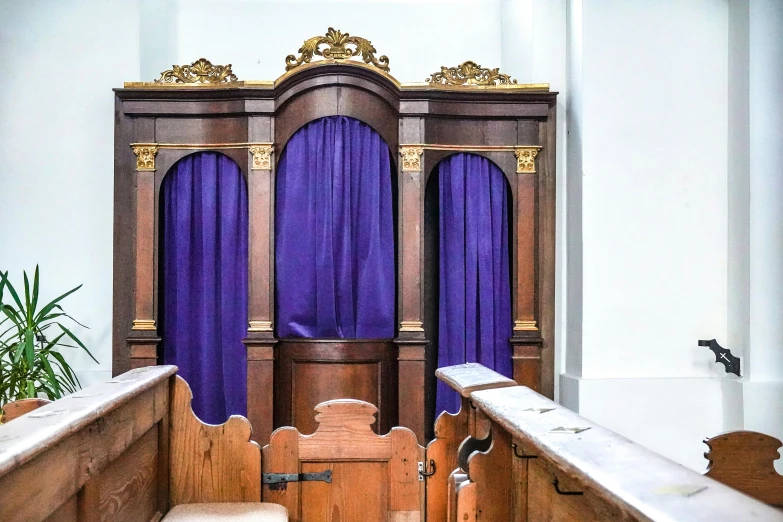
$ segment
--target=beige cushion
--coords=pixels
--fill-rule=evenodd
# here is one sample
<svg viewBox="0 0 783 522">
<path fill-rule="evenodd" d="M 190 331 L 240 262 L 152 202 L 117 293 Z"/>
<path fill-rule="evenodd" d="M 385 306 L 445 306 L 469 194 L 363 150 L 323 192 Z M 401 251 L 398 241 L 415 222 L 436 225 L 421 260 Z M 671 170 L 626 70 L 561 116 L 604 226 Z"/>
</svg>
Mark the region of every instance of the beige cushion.
<svg viewBox="0 0 783 522">
<path fill-rule="evenodd" d="M 287 509 L 281 505 L 270 503 L 242 502 L 244 503 L 217 503 L 185 504 L 177 505 L 166 514 L 162 520 L 166 522 L 205 522 L 209 521 L 252 522 L 284 522 L 288 521 Z"/>
</svg>

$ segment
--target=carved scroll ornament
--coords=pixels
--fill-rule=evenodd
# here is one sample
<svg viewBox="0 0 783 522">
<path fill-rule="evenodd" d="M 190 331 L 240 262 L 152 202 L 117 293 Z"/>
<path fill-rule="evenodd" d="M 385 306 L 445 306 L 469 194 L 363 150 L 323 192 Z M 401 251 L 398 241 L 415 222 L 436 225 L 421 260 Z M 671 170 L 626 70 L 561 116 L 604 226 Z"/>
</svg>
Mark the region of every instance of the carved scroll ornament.
<svg viewBox="0 0 783 522">
<path fill-rule="evenodd" d="M 201 58 L 189 65 L 173 65 L 173 69 L 162 72 L 160 78 L 154 81 L 157 83 L 167 84 L 176 83 L 189 84 L 202 83 L 216 84 L 219 83 L 232 83 L 237 81 L 237 77 L 232 73 L 231 64 L 225 65 L 213 65 L 208 59 Z"/>
<path fill-rule="evenodd" d="M 327 59 L 344 60 L 361 55 L 363 61 L 384 71 L 389 72 L 389 58 L 384 55 L 376 58 L 375 53 L 377 52 L 369 40 L 336 30 L 330 27 L 325 36 L 317 36 L 306 40 L 298 51 L 300 54 L 298 58 L 292 54 L 286 57 L 286 72 L 306 63 L 310 63 L 314 55 L 321 56 Z M 321 45 L 329 46 L 322 50 Z"/>
<path fill-rule="evenodd" d="M 482 85 L 486 86 L 499 85 L 509 85 L 516 84 L 517 80 L 510 78 L 509 75 L 500 73 L 498 68 L 492 69 L 484 68 L 472 61 L 466 61 L 458 66 L 449 68 L 442 66 L 440 72 L 432 74 L 426 81 L 431 84 L 452 85 Z"/>
</svg>

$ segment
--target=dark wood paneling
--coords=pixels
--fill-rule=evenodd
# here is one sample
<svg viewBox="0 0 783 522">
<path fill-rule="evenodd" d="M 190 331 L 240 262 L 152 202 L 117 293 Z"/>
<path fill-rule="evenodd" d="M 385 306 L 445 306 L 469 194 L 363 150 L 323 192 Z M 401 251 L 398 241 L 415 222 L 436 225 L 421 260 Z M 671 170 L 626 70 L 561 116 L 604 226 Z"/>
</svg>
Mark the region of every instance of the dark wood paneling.
<svg viewBox="0 0 783 522">
<path fill-rule="evenodd" d="M 312 433 L 316 427 L 314 407 L 321 402 L 334 399 L 349 398 L 363 400 L 379 408 L 378 421 L 372 426 L 377 433 L 384 433 L 397 424 L 397 349 L 391 340 L 298 340 L 288 339 L 279 341 L 277 348 L 275 386 L 275 426 L 293 426 L 303 433 Z"/>
<path fill-rule="evenodd" d="M 293 97 L 281 107 L 276 117 L 275 134 L 275 148 L 280 154 L 292 135 L 305 124 L 321 117 L 340 115 L 358 119 L 369 125 L 381 135 L 395 155 L 398 141 L 397 112 L 386 101 L 367 91 L 343 85 L 338 86 L 327 85 L 317 89 L 305 91 Z"/>
</svg>

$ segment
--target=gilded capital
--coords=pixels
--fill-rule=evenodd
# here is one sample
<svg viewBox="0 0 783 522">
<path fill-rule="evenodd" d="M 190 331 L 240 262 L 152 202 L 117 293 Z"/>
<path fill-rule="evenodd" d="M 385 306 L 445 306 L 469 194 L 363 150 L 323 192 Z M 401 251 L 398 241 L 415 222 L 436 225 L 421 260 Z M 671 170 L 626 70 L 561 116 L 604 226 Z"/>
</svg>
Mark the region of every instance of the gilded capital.
<svg viewBox="0 0 783 522">
<path fill-rule="evenodd" d="M 539 329 L 536 321 L 524 320 L 515 321 L 513 329 L 515 331 L 538 331 Z"/>
<path fill-rule="evenodd" d="M 421 156 L 425 150 L 421 147 L 417 146 L 400 146 L 399 152 L 402 159 L 402 171 L 407 172 L 419 172 L 422 170 L 421 163 Z"/>
<path fill-rule="evenodd" d="M 521 173 L 532 174 L 536 173 L 535 160 L 541 147 L 520 147 L 515 149 L 515 156 L 517 159 L 517 173 Z"/>
<path fill-rule="evenodd" d="M 273 330 L 271 321 L 258 321 L 254 320 L 249 322 L 248 332 L 272 332 Z"/>
<path fill-rule="evenodd" d="M 402 332 L 422 332 L 424 331 L 423 327 L 423 323 L 420 321 L 401 321 L 399 331 Z"/>
<path fill-rule="evenodd" d="M 137 164 L 136 171 L 155 171 L 155 157 L 157 153 L 157 146 L 154 144 L 143 144 L 139 145 L 132 145 L 133 152 L 137 157 Z"/>
<path fill-rule="evenodd" d="M 272 145 L 262 145 L 260 146 L 253 146 L 249 147 L 249 151 L 252 155 L 252 163 L 251 170 L 272 170 L 271 156 L 273 151 Z"/>
<path fill-rule="evenodd" d="M 136 319 L 133 321 L 132 330 L 140 331 L 139 330 L 145 331 L 156 330 L 156 325 L 154 320 L 148 319 Z"/>
</svg>

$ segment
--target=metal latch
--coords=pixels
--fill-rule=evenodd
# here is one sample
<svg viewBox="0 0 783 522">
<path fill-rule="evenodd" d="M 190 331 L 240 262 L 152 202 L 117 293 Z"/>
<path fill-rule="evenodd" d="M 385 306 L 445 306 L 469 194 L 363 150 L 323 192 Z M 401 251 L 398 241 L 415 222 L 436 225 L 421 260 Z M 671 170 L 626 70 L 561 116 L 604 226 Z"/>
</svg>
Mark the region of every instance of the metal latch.
<svg viewBox="0 0 783 522">
<path fill-rule="evenodd" d="M 280 473 L 262 473 L 262 484 L 269 486 L 270 490 L 286 490 L 288 482 L 321 481 L 332 483 L 332 470 L 323 470 L 325 471 L 314 473 L 297 473 L 290 474 Z"/>
<path fill-rule="evenodd" d="M 430 470 L 428 472 L 425 468 L 425 462 L 418 462 L 418 481 L 424 481 L 425 477 L 433 476 L 436 470 L 435 462 L 430 458 L 429 463 Z"/>
</svg>

